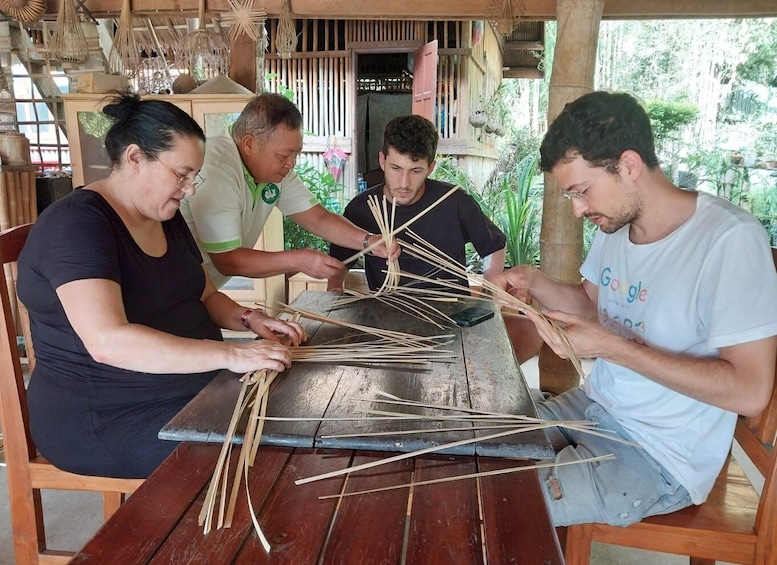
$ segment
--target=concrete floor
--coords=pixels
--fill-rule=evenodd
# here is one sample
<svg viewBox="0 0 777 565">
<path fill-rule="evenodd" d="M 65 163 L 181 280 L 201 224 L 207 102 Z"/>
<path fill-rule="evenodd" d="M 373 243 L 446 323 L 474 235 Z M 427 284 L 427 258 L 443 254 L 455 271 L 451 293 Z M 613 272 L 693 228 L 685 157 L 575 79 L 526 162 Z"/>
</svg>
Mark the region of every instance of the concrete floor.
<svg viewBox="0 0 777 565">
<path fill-rule="evenodd" d="M 96 493 L 87 493 L 56 491 L 45 491 L 43 495 L 44 512 L 47 536 L 51 547 L 59 549 L 77 550 L 94 534 L 101 524 L 102 512 L 101 497 Z M 689 558 L 665 554 L 598 544 L 593 544 L 591 565 L 688 565 Z M 10 522 L 5 467 L 0 465 L 0 565 L 11 565 L 15 563 Z M 536 359 L 525 362 L 522 366 L 530 387 L 538 387 Z"/>
</svg>

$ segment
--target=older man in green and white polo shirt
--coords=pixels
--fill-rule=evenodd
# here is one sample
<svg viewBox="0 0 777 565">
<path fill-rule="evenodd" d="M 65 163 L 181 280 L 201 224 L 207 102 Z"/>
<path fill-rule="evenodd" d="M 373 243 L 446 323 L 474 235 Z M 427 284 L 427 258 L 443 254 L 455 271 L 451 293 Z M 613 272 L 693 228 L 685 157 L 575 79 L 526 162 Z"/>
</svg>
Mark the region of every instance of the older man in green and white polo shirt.
<svg viewBox="0 0 777 565">
<path fill-rule="evenodd" d="M 305 186 L 293 170 L 296 158 L 302 149 L 302 117 L 295 105 L 282 95 L 266 93 L 252 99 L 235 122 L 231 136 L 209 137 L 206 142 L 206 153 L 201 175 L 205 179 L 194 194 L 182 202 L 181 210 L 201 250 L 211 278 L 217 287 L 221 287 L 233 276 L 260 278 L 285 273 L 302 272 L 314 278 L 329 278 L 347 272 L 344 264 L 328 255 L 312 249 L 302 249 L 278 252 L 261 251 L 253 249 L 272 210 L 276 205 L 283 214 L 308 231 L 338 245 L 358 250 L 376 242 L 379 237 L 357 227 L 344 218 L 325 209 Z M 373 250 L 374 254 L 384 257 L 389 254 L 386 246 L 382 245 Z M 395 247 L 391 256 L 399 252 Z"/>
</svg>

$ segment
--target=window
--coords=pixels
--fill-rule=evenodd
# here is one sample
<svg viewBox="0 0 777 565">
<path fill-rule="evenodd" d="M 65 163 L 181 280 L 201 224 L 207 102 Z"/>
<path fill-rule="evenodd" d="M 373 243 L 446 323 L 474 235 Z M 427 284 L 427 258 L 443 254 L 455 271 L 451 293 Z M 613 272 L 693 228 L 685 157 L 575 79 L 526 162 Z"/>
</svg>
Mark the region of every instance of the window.
<svg viewBox="0 0 777 565">
<path fill-rule="evenodd" d="M 64 107 L 60 94 L 68 92 L 69 78 L 60 70 L 42 68 L 40 74 L 36 75 L 29 72 L 19 60 L 16 55 L 12 53 L 12 67 L 13 87 L 16 110 L 16 122 L 19 132 L 24 133 L 30 142 L 31 161 L 42 171 L 61 169 L 69 171 L 71 162 L 68 141 L 65 132 L 65 122 Z M 44 95 L 35 84 L 36 79 L 40 81 L 41 87 L 50 86 L 50 92 Z"/>
</svg>

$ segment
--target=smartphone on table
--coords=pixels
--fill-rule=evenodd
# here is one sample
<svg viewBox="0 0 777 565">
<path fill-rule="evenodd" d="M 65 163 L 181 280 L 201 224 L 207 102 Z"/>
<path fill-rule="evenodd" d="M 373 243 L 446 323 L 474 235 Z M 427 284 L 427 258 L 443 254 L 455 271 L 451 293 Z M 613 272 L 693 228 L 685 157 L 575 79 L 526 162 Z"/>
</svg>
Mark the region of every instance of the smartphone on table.
<svg viewBox="0 0 777 565">
<path fill-rule="evenodd" d="M 492 318 L 494 315 L 494 310 L 482 307 L 474 306 L 454 313 L 451 317 L 456 323 L 458 325 L 464 327 L 470 327 Z"/>
</svg>

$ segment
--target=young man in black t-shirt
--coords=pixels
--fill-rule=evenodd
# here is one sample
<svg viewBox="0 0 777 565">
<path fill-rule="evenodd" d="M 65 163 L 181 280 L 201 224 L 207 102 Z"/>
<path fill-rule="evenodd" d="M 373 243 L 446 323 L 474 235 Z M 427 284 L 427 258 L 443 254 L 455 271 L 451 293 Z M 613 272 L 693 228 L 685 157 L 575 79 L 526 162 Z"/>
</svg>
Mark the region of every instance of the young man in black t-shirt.
<svg viewBox="0 0 777 565">
<path fill-rule="evenodd" d="M 438 136 L 433 124 L 421 116 L 410 115 L 393 118 L 386 126 L 382 150 L 378 157 L 386 181 L 357 195 L 346 207 L 344 216 L 355 225 L 372 233 L 379 233 L 378 226 L 368 206 L 368 198 L 372 195 L 382 196 L 388 200 L 387 207 L 390 211 L 392 201 L 396 199 L 395 227 L 403 224 L 434 204 L 452 188 L 450 184 L 428 179 L 435 165 Z M 460 188 L 411 225 L 409 229 L 462 265 L 466 265 L 465 244 L 470 241 L 486 264 L 484 276 L 489 279 L 503 270 L 506 236 L 487 218 L 473 198 Z M 401 271 L 437 279 L 456 280 L 454 276 L 426 262 L 404 253 L 398 258 Z M 370 290 L 377 290 L 383 283 L 387 266 L 385 258 L 365 255 L 365 271 Z M 329 254 L 340 260 L 350 257 L 354 251 L 331 244 Z M 328 283 L 329 290 L 342 289 L 343 278 L 331 278 Z M 400 281 L 400 285 L 424 286 L 404 276 Z M 410 241 L 403 231 L 395 236 Z M 467 281 L 460 278 L 457 283 L 466 288 Z"/>
</svg>

